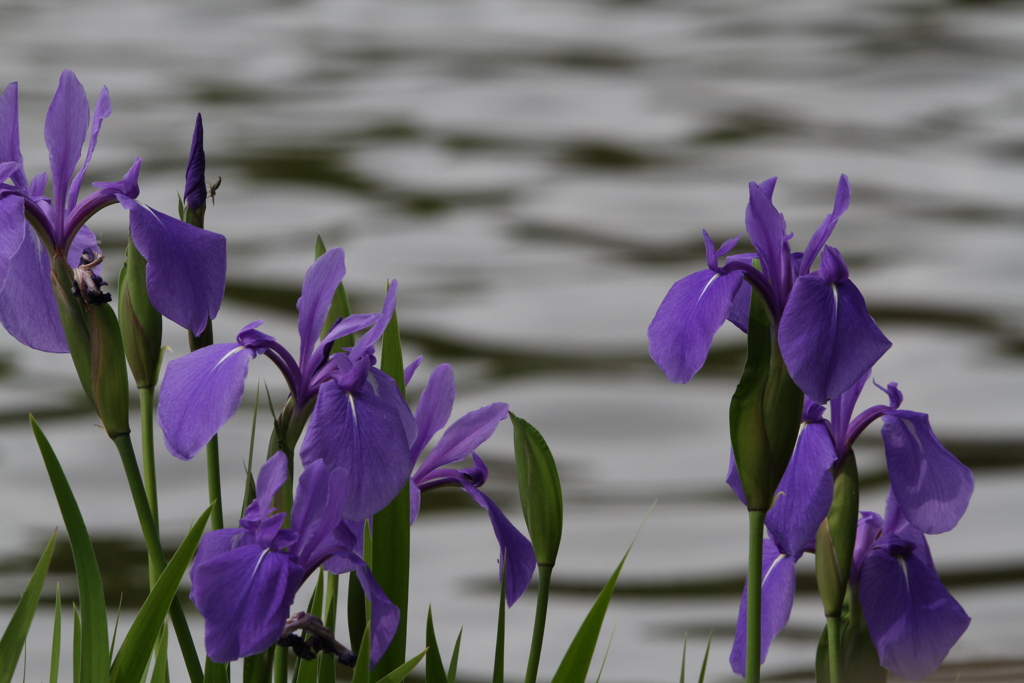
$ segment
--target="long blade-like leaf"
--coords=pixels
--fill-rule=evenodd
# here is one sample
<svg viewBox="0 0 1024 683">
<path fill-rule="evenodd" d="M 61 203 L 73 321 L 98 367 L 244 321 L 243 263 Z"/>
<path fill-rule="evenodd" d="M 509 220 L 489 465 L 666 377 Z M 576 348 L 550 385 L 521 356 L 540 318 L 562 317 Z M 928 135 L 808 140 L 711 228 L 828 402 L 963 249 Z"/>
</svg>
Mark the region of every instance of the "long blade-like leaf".
<svg viewBox="0 0 1024 683">
<path fill-rule="evenodd" d="M 399 683 L 404 680 L 407 675 L 414 669 L 427 653 L 427 649 L 420 653 L 401 665 L 386 676 L 380 679 L 380 683 Z"/>
<path fill-rule="evenodd" d="M 447 683 L 455 683 L 459 657 L 462 633 L 462 629 L 461 628 L 454 646 L 452 657 L 450 661 L 448 673 L 448 679 Z"/>
<path fill-rule="evenodd" d="M 150 655 L 163 627 L 166 616 L 186 570 L 194 555 L 214 505 L 211 503 L 199 517 L 161 575 L 143 605 L 127 634 L 115 659 L 111 673 L 111 683 L 139 683 L 143 678 Z"/>
<path fill-rule="evenodd" d="M 551 683 L 584 683 L 590 666 L 604 619 L 620 573 L 636 539 L 635 536 L 619 564 L 600 593 L 569 647 L 553 678 Z"/>
<path fill-rule="evenodd" d="M 47 574 L 56 539 L 56 531 L 54 531 L 30 578 L 28 585 L 18 604 L 12 617 L 0 640 L 0 683 L 9 683 L 13 676 L 42 592 L 43 584 Z"/>
<path fill-rule="evenodd" d="M 353 670 L 352 683 L 370 683 L 370 656 L 371 638 L 370 623 L 367 623 L 360 639 L 360 645 L 355 666 Z"/>
<path fill-rule="evenodd" d="M 107 617 L 100 572 L 94 549 L 79 508 L 57 457 L 34 417 L 30 416 L 30 422 L 53 488 L 69 538 L 77 576 L 81 609 L 81 642 L 80 683 L 106 683 L 109 679 L 109 659 Z"/>
<path fill-rule="evenodd" d="M 58 581 L 56 586 L 55 595 L 55 605 L 53 633 L 51 651 L 50 676 L 49 683 L 57 683 L 60 659 L 61 637 L 61 607 L 60 586 Z"/>
<path fill-rule="evenodd" d="M 425 683 L 447 683 L 447 676 L 438 646 L 432 618 L 432 609 L 428 605 L 428 612 L 426 626 L 426 635 L 427 653 L 425 669 Z"/>
</svg>

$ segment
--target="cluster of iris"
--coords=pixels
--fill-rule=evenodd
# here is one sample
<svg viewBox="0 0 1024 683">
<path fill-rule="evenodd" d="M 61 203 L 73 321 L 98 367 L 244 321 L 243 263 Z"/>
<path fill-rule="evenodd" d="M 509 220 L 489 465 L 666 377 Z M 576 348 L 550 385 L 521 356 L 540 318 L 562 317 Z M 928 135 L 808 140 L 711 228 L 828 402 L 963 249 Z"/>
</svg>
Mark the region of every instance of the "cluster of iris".
<svg viewBox="0 0 1024 683">
<path fill-rule="evenodd" d="M 854 406 L 876 363 L 891 345 L 875 324 L 838 250 L 825 244 L 851 199 L 848 179 L 841 176 L 832 212 L 815 232 L 804 252 L 791 252 L 785 220 L 771 202 L 776 179 L 750 184 L 745 228 L 756 253 L 728 255 L 742 236 L 729 240 L 717 250 L 705 231 L 708 269 L 679 280 L 669 291 L 648 330 L 651 356 L 672 382 L 688 382 L 706 360 L 713 336 L 728 318 L 746 333 L 755 326 L 754 301 L 764 311 L 774 358 L 781 358 L 781 385 L 791 378 L 804 402 L 794 446 L 767 466 L 769 486 L 762 559 L 760 652 L 762 663 L 771 642 L 788 621 L 795 587 L 795 562 L 806 552 L 835 555 L 834 537 L 847 535 L 848 566 L 838 572 L 846 597 L 845 618 L 856 620 L 861 612 L 881 666 L 907 679 L 918 680 L 935 670 L 971 621 L 939 580 L 924 536 L 952 530 L 965 511 L 974 488 L 972 473 L 940 444 L 925 414 L 901 409 L 902 395 L 893 382 L 884 389 L 888 404 L 872 406 L 854 417 Z M 837 529 L 839 496 L 856 498 L 855 467 L 852 487 L 838 483 L 853 464 L 855 440 L 872 421 L 879 419 L 891 487 L 884 519 L 871 511 L 850 515 L 850 529 Z M 748 449 L 742 431 L 737 429 L 737 402 L 733 403 L 733 457 L 727 480 L 740 499 L 752 509 L 750 496 L 761 495 L 754 477 L 744 478 L 738 452 Z M 747 667 L 747 591 L 745 587 L 731 660 L 735 673 L 742 674 Z M 758 406 L 760 426 L 770 430 L 781 414 L 766 400 Z M 839 617 L 838 606 L 826 606 L 826 615 Z M 773 388 L 766 382 L 759 389 L 768 396 Z"/>
<path fill-rule="evenodd" d="M 128 293 L 137 313 L 146 297 L 157 312 L 191 331 L 193 352 L 168 364 L 157 411 L 168 450 L 186 461 L 207 444 L 239 407 L 250 361 L 261 354 L 280 367 L 290 391 L 288 407 L 294 439 L 260 468 L 253 498 L 237 528 L 212 530 L 202 538 L 192 570 L 192 598 L 206 621 L 206 649 L 212 661 L 226 662 L 264 651 L 285 635 L 288 614 L 299 585 L 319 567 L 336 574 L 354 572 L 371 602 L 372 661 L 377 662 L 398 628 L 399 614 L 361 557 L 365 522 L 410 485 L 411 524 L 419 511 L 420 492 L 440 486 L 461 486 L 489 515 L 499 544 L 507 604 L 513 604 L 527 588 L 537 563 L 530 543 L 481 489 L 488 470 L 475 451 L 509 414 L 507 404 L 495 403 L 467 414 L 449 425 L 432 450 L 427 445 L 449 422 L 455 397 L 454 373 L 447 364 L 433 370 L 414 414 L 393 378 L 376 367 L 374 348 L 392 317 L 399 287 L 391 282 L 382 312 L 327 319 L 346 269 L 342 249 L 327 250 L 307 271 L 297 305 L 300 348 L 297 358 L 260 328 L 261 320 L 244 327 L 232 343 L 201 342 L 218 310 L 225 290 L 226 250 L 224 237 L 201 228 L 207 193 L 201 122 L 198 118 L 185 180 L 182 221 L 138 203 L 141 160 L 137 159 L 119 183 L 94 183 L 96 191 L 79 201 L 80 189 L 103 122 L 112 112 L 108 92 L 103 88 L 91 119 L 86 91 L 71 71 L 64 72 L 46 116 L 44 134 L 50 157 L 52 195 L 46 195 L 47 173 L 28 179 L 24 171 L 19 138 L 17 84 L 12 82 L 0 97 L 0 323 L 21 343 L 47 352 L 72 352 L 85 388 L 112 438 L 127 438 L 127 393 L 116 386 L 118 362 L 122 381 L 126 354 L 134 373 L 138 346 L 148 343 L 159 358 L 160 338 L 138 341 L 132 334 L 145 326 L 122 317 L 120 333 L 109 334 L 109 294 L 102 291 L 102 252 L 86 223 L 98 210 L 118 202 L 129 211 L 130 249 L 141 253 L 145 287 Z M 305 426 L 299 454 L 303 468 L 294 495 L 287 491 L 288 510 L 276 511 L 275 501 L 292 482 L 292 452 Z M 423 359 L 417 359 L 404 371 L 407 383 Z M 159 360 L 149 361 L 150 382 L 155 383 Z M 358 340 L 343 348 L 341 342 L 362 331 Z M 460 469 L 454 466 L 469 457 L 473 465 Z M 87 140 L 85 160 L 77 167 Z"/>
</svg>

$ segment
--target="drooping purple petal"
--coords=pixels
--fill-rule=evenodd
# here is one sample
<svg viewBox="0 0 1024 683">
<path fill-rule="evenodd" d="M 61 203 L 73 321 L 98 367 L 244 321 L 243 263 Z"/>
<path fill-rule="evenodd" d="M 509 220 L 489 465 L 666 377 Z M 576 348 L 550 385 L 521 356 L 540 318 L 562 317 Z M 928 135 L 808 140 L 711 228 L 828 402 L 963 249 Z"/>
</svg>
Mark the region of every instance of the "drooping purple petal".
<svg viewBox="0 0 1024 683">
<path fill-rule="evenodd" d="M 67 353 L 68 349 L 51 283 L 49 257 L 41 241 L 25 219 L 22 198 L 10 196 L 0 201 L 0 321 L 8 332 L 20 342 L 34 349 L 56 353 Z"/>
<path fill-rule="evenodd" d="M 308 268 L 304 278 L 301 295 L 297 302 L 300 343 L 299 363 L 305 366 L 318 340 L 326 320 L 334 295 L 346 272 L 343 249 L 333 248 L 327 251 Z"/>
<path fill-rule="evenodd" d="M 911 524 L 922 532 L 933 534 L 946 532 L 953 528 L 965 512 L 974 489 L 974 480 L 971 471 L 943 446 L 932 431 L 927 414 L 904 410 L 893 410 L 883 415 L 882 439 L 884 443 L 888 470 L 893 492 L 903 513 Z"/>
<path fill-rule="evenodd" d="M 266 650 L 281 636 L 294 596 L 303 578 L 303 571 L 292 555 L 263 549 L 257 545 L 245 545 L 195 563 L 191 571 L 192 585 L 190 596 L 206 622 L 205 639 L 207 654 L 215 662 L 228 662 Z"/>
<path fill-rule="evenodd" d="M 287 457 L 283 451 L 279 451 L 264 463 L 257 476 L 255 497 L 250 507 L 258 511 L 257 519 L 265 521 L 271 514 L 273 498 L 288 479 L 288 462 Z"/>
<path fill-rule="evenodd" d="M 375 666 L 390 644 L 398 628 L 400 617 L 400 609 L 393 604 L 374 577 L 368 566 L 357 555 L 349 554 L 350 560 L 356 564 L 356 575 L 365 593 L 369 598 L 371 605 L 370 633 L 371 643 L 371 667 Z"/>
<path fill-rule="evenodd" d="M 803 392 L 817 403 L 824 404 L 847 389 L 865 374 L 891 345 L 869 315 L 863 297 L 850 280 L 830 283 L 813 274 L 797 278 L 789 297 L 779 325 L 778 339 L 783 358 L 794 381 Z"/>
<path fill-rule="evenodd" d="M 89 128 L 89 105 L 85 90 L 72 71 L 66 69 L 61 75 L 59 85 L 46 115 L 44 127 L 44 136 L 50 155 L 50 165 L 53 184 L 53 205 L 55 210 L 56 226 L 55 240 L 62 245 L 66 236 L 64 225 L 64 213 L 72 207 L 68 205 L 68 192 Z"/>
<path fill-rule="evenodd" d="M 168 450 L 179 459 L 189 460 L 212 438 L 237 410 L 241 402 L 249 362 L 258 353 L 234 343 L 225 343 L 205 347 L 169 363 L 162 385 L 158 407 L 158 418 Z"/>
<path fill-rule="evenodd" d="M 531 543 L 507 518 L 497 505 L 485 494 L 470 484 L 463 482 L 463 489 L 482 507 L 487 511 L 500 548 L 499 569 L 504 562 L 505 568 L 506 603 L 510 607 L 519 599 L 529 585 L 536 567 L 536 557 Z"/>
<path fill-rule="evenodd" d="M 17 187 L 27 187 L 27 178 L 22 167 L 23 159 L 20 149 L 20 142 L 18 108 L 18 82 L 11 82 L 0 96 L 0 162 L 16 162 L 19 166 L 10 176 Z"/>
<path fill-rule="evenodd" d="M 907 680 L 920 680 L 936 669 L 967 628 L 971 619 L 943 585 L 933 567 L 921 559 L 913 544 L 891 535 L 885 535 L 865 557 L 860 574 L 859 594 L 864 616 L 882 666 Z"/>
<path fill-rule="evenodd" d="M 441 364 L 432 372 L 422 393 L 415 414 L 417 425 L 417 437 L 411 449 L 411 457 L 414 462 L 432 437 L 446 425 L 450 417 L 456 394 L 456 390 L 453 370 L 449 364 Z"/>
<path fill-rule="evenodd" d="M 648 329 L 649 348 L 651 357 L 673 383 L 687 383 L 703 365 L 706 360 L 714 335 L 724 322 L 732 309 L 734 300 L 744 279 L 742 273 L 734 272 L 724 275 L 707 270 L 690 275 L 676 282 L 665 297 Z"/>
<path fill-rule="evenodd" d="M 366 332 L 355 344 L 350 354 L 352 358 L 357 360 L 364 357 L 371 348 L 383 335 L 394 313 L 397 301 L 398 284 L 397 280 L 391 280 L 388 285 L 387 291 L 380 316 L 371 329 Z"/>
<path fill-rule="evenodd" d="M 77 202 L 80 189 L 85 173 L 92 158 L 97 143 L 98 137 L 103 120 L 111 115 L 112 109 L 108 90 L 105 85 L 101 90 L 95 109 L 86 156 L 80 169 L 73 179 L 69 190 L 68 207 L 74 206 Z"/>
<path fill-rule="evenodd" d="M 797 558 L 780 553 L 779 549 L 771 539 L 764 539 L 763 544 L 762 569 L 761 653 L 761 663 L 764 663 L 771 643 L 789 620 L 795 591 L 795 563 Z M 746 663 L 747 605 L 748 585 L 745 584 L 741 600 L 735 637 L 730 657 L 730 663 L 734 672 L 739 675 L 744 675 Z"/>
<path fill-rule="evenodd" d="M 443 466 L 460 461 L 467 457 L 493 434 L 498 424 L 508 416 L 508 404 L 498 402 L 468 413 L 449 426 L 436 446 L 422 464 L 419 472 L 426 473 Z"/>
<path fill-rule="evenodd" d="M 216 317 L 223 298 L 226 280 L 226 240 L 224 236 L 207 230 L 203 230 L 123 197 L 121 203 L 130 209 L 129 223 L 133 241 L 146 261 L 146 288 L 154 307 L 164 316 L 198 335 L 206 328 L 209 320 Z"/>
<path fill-rule="evenodd" d="M 311 416 L 301 453 L 302 461 L 307 466 L 315 460 L 323 460 L 329 470 L 342 469 L 346 474 L 346 490 L 343 518 L 352 520 L 363 519 L 383 509 L 407 484 L 412 465 L 409 455 L 409 448 L 415 434 L 415 423 L 393 380 L 376 369 L 371 369 L 364 391 L 346 392 L 333 381 L 325 382 L 320 388 L 316 405 Z"/>
<path fill-rule="evenodd" d="M 785 554 L 796 555 L 813 539 L 820 524 L 828 513 L 833 498 L 833 478 L 830 469 L 837 457 L 835 446 L 828 428 L 822 421 L 803 425 L 791 459 L 776 491 L 775 501 L 766 516 L 766 525 L 780 548 Z"/>
</svg>

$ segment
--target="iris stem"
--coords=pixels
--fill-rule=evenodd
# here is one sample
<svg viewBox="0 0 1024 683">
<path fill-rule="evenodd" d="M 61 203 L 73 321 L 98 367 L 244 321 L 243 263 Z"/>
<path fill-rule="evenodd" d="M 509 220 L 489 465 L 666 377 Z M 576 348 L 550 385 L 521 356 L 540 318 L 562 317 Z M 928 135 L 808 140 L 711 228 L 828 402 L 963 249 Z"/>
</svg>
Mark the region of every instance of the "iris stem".
<svg viewBox="0 0 1024 683">
<path fill-rule="evenodd" d="M 166 566 L 166 561 L 148 499 L 132 442 L 128 434 L 120 434 L 113 439 L 121 458 L 139 520 L 151 565 L 156 566 L 158 576 Z M 192 683 L 203 683 L 203 670 L 180 602 L 175 595 L 171 605 L 170 615 L 184 660 Z"/>
<path fill-rule="evenodd" d="M 274 659 L 273 668 L 273 679 L 274 683 L 288 683 L 288 672 L 287 657 L 288 651 L 285 647 L 272 646 Z"/>
<path fill-rule="evenodd" d="M 749 510 L 748 581 L 747 604 L 746 683 L 760 683 L 761 646 L 762 569 L 763 545 L 763 527 L 767 511 L 759 510 Z"/>
<path fill-rule="evenodd" d="M 153 415 L 154 407 L 152 387 L 139 387 L 141 414 L 141 432 L 142 466 L 144 485 L 147 501 L 153 520 L 155 533 L 159 538 L 159 518 L 156 474 L 155 469 Z M 150 586 L 154 586 L 159 575 L 156 564 L 150 559 L 149 564 Z"/>
<path fill-rule="evenodd" d="M 545 628 L 550 585 L 553 566 L 549 565 L 538 565 L 538 587 L 537 602 L 533 636 L 526 675 L 524 683 L 535 683 L 537 676 Z"/>
<path fill-rule="evenodd" d="M 219 439 L 216 433 L 206 446 L 208 490 L 209 499 L 214 505 L 210 519 L 211 529 L 216 530 L 224 528 L 223 509 L 222 503 L 220 465 L 219 456 Z"/>
<path fill-rule="evenodd" d="M 836 616 L 829 616 L 827 619 L 827 627 L 829 651 L 829 661 L 830 683 L 843 683 L 841 664 L 840 645 L 840 627 L 841 629 L 840 617 Z"/>
</svg>

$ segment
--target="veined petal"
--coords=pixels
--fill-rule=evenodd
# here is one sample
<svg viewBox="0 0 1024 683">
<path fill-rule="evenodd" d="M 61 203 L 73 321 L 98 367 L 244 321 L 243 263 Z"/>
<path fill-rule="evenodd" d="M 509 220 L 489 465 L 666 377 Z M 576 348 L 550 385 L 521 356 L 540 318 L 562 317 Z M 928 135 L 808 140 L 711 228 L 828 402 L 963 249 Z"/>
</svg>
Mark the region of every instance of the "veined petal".
<svg viewBox="0 0 1024 683">
<path fill-rule="evenodd" d="M 68 190 L 87 135 L 89 124 L 89 105 L 85 90 L 72 71 L 66 69 L 61 75 L 59 85 L 47 113 L 44 126 L 44 137 L 49 151 L 51 174 L 53 182 L 53 202 L 58 232 L 55 236 L 58 243 L 64 243 L 63 217 L 71 207 L 68 202 Z"/>
<path fill-rule="evenodd" d="M 473 411 L 461 417 L 448 428 L 436 446 L 424 461 L 419 471 L 425 473 L 446 465 L 460 461 L 467 457 L 493 434 L 498 424 L 508 416 L 508 404 L 499 402 Z"/>
<path fill-rule="evenodd" d="M 280 638 L 295 594 L 303 578 L 303 569 L 290 554 L 265 550 L 256 545 L 246 545 L 215 556 L 204 562 L 194 564 L 191 571 L 192 585 L 190 597 L 206 621 L 205 639 L 207 654 L 215 662 L 227 662 L 264 651 Z"/>
<path fill-rule="evenodd" d="M 301 295 L 297 301 L 300 348 L 299 362 L 304 368 L 318 340 L 329 312 L 334 295 L 346 272 L 344 258 L 344 251 L 339 248 L 333 248 L 327 251 L 308 268 L 304 278 Z"/>
<path fill-rule="evenodd" d="M 510 607 L 519 599 L 529 585 L 536 567 L 536 557 L 531 543 L 507 518 L 496 504 L 485 494 L 470 484 L 463 482 L 463 489 L 482 507 L 488 512 L 496 538 L 500 548 L 500 559 L 505 566 L 506 603 Z"/>
<path fill-rule="evenodd" d="M 38 350 L 56 353 L 67 353 L 68 349 L 51 283 L 49 255 L 43 245 L 24 217 L 23 201 L 20 197 L 10 196 L 0 202 L 0 314 L 0 322 L 11 335 L 21 343 Z"/>
<path fill-rule="evenodd" d="M 800 266 L 799 275 L 804 275 L 809 272 L 815 259 L 834 229 L 839 219 L 849 207 L 851 196 L 849 181 L 846 175 L 842 173 L 835 195 L 833 211 L 825 219 L 811 238 L 805 251 Z"/>
<path fill-rule="evenodd" d="M 210 345 L 169 363 L 162 385 L 158 407 L 158 417 L 168 451 L 180 459 L 189 460 L 212 438 L 237 410 L 241 402 L 249 362 L 256 355 L 256 351 L 231 343 Z"/>
<path fill-rule="evenodd" d="M 779 324 L 778 339 L 783 358 L 794 381 L 808 397 L 821 405 L 841 394 L 865 374 L 891 345 L 869 315 L 863 297 L 853 283 L 847 280 L 830 284 L 816 275 L 806 275 L 796 279 Z"/>
<path fill-rule="evenodd" d="M 122 198 L 122 204 L 130 209 L 129 223 L 133 241 L 146 261 L 146 288 L 152 304 L 161 314 L 197 335 L 204 331 L 209 320 L 216 317 L 223 298 L 226 280 L 226 238 L 222 235 L 196 227 L 140 204 L 128 198 Z"/>
<path fill-rule="evenodd" d="M 974 480 L 971 471 L 943 446 L 932 431 L 927 414 L 904 410 L 892 410 L 883 415 L 882 437 L 885 447 L 887 465 L 893 493 L 904 515 L 911 524 L 922 532 L 933 534 L 946 532 L 953 528 L 965 512 L 974 489 Z"/>
<path fill-rule="evenodd" d="M 733 306 L 734 299 L 743 281 L 743 273 L 735 272 L 723 275 L 705 269 L 676 282 L 665 297 L 648 329 L 649 348 L 651 357 L 673 383 L 687 383 L 705 363 L 715 333 L 721 327 Z"/>
<path fill-rule="evenodd" d="M 837 458 L 835 446 L 828 428 L 823 422 L 804 423 L 801 430 L 791 459 L 777 489 L 775 501 L 766 516 L 766 525 L 782 551 L 791 555 L 799 554 L 814 537 L 821 522 L 828 513 L 833 498 L 833 479 L 830 468 Z"/>
<path fill-rule="evenodd" d="M 409 455 L 409 447 L 415 433 L 414 420 L 392 379 L 372 368 L 363 391 L 346 392 L 332 380 L 321 385 L 300 455 L 305 466 L 316 460 L 323 460 L 328 470 L 340 469 L 345 472 L 345 500 L 342 517 L 352 520 L 363 519 L 383 509 L 407 484 L 412 465 Z"/>
<path fill-rule="evenodd" d="M 389 646 L 398 628 L 400 619 L 400 609 L 392 603 L 373 575 L 369 567 L 356 555 L 350 553 L 350 559 L 356 564 L 355 573 L 364 591 L 369 598 L 371 605 L 371 667 L 375 666 Z"/>
<path fill-rule="evenodd" d="M 22 167 L 23 159 L 20 149 L 20 143 L 18 109 L 18 82 L 11 82 L 0 96 L 0 162 L 15 162 L 20 166 L 10 176 L 17 187 L 27 187 L 27 179 Z"/>
<path fill-rule="evenodd" d="M 783 281 L 783 246 L 787 238 L 784 216 L 773 206 L 771 195 L 776 179 L 772 178 L 761 184 L 749 183 L 749 201 L 746 211 L 746 228 L 751 241 L 761 260 L 762 268 L 775 287 Z M 771 186 L 767 188 L 769 181 Z"/>
<path fill-rule="evenodd" d="M 865 557 L 860 574 L 859 594 L 864 616 L 882 666 L 906 680 L 920 680 L 936 669 L 970 624 L 970 618 L 943 585 L 933 567 L 921 559 L 917 550 L 904 543 L 890 542 L 894 537 L 887 534 Z"/>
<path fill-rule="evenodd" d="M 95 149 L 103 120 L 111 115 L 112 109 L 108 90 L 105 85 L 101 90 L 94 112 L 88 148 L 85 159 L 80 169 L 73 179 L 69 191 L 68 207 L 72 207 L 77 203 L 79 191 L 86 171 Z"/>
<path fill-rule="evenodd" d="M 761 661 L 763 665 L 771 643 L 789 620 L 795 591 L 795 557 L 779 553 L 779 549 L 771 539 L 765 539 L 763 543 L 762 572 L 761 647 Z M 746 663 L 747 597 L 748 585 L 745 584 L 741 600 L 734 643 L 730 656 L 730 663 L 734 672 L 740 675 L 744 675 Z"/>
<path fill-rule="evenodd" d="M 446 425 L 450 417 L 456 394 L 456 390 L 453 370 L 449 364 L 441 364 L 431 373 L 416 409 L 417 437 L 411 449 L 411 459 L 415 461 L 431 438 Z"/>
</svg>

